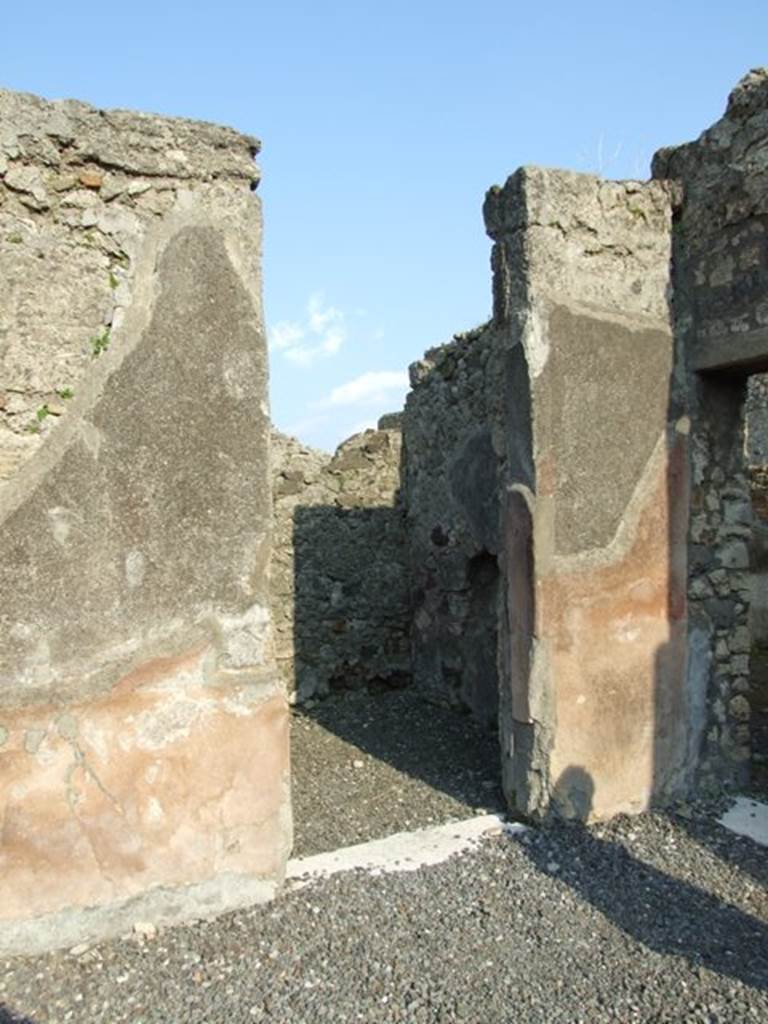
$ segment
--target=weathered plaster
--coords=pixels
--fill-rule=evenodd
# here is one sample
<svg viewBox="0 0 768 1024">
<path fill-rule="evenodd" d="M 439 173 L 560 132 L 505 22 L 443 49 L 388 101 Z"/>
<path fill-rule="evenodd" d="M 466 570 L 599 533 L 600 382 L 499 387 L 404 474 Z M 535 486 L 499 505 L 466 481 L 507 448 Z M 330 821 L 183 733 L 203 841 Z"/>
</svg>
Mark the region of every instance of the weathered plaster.
<svg viewBox="0 0 768 1024">
<path fill-rule="evenodd" d="M 685 520 L 687 513 L 685 433 L 677 429 L 681 408 L 672 390 L 673 348 L 667 305 L 672 202 L 665 185 L 604 182 L 581 175 L 525 167 L 486 199 L 486 222 L 496 245 L 496 331 L 502 347 L 522 349 L 525 357 L 506 360 L 515 381 L 507 386 L 502 418 L 509 441 L 501 455 L 506 489 L 502 561 L 507 597 L 499 660 L 503 669 L 500 726 L 505 789 L 509 800 L 525 813 L 605 817 L 622 810 L 639 810 L 680 783 L 680 762 L 687 747 L 685 668 Z M 514 434 L 529 438 L 527 452 Z"/>
<path fill-rule="evenodd" d="M 225 904 L 185 902 L 185 891 L 196 886 L 214 887 L 216 878 L 239 878 L 247 900 L 255 886 L 262 895 L 276 891 L 289 849 L 289 828 L 286 819 L 287 711 L 281 696 L 205 684 L 202 666 L 206 650 L 172 659 L 159 659 L 120 681 L 108 694 L 90 701 L 69 703 L 64 714 L 59 705 L 38 705 L 2 712 L 8 738 L 2 752 L 3 784 L 0 795 L 2 900 L 0 904 L 0 951 L 9 952 L 47 947 L 112 934 L 131 925 L 130 902 L 138 898 L 151 919 L 159 923 L 212 913 L 236 902 L 234 890 Z M 91 908 L 101 908 L 95 929 L 86 923 Z"/>
<path fill-rule="evenodd" d="M 9 322 L 1 324 L 13 393 L 34 405 L 41 395 L 16 357 L 25 347 L 44 375 L 65 364 L 73 393 L 29 448 L 0 491 L 0 837 L 0 949 L 36 949 L 117 933 L 135 912 L 159 921 L 199 916 L 272 894 L 280 883 L 291 842 L 286 701 L 275 668 L 267 575 L 272 533 L 266 355 L 260 289 L 260 206 L 252 194 L 254 142 L 227 130 L 1 93 L 1 143 L 10 158 L 0 184 L 0 217 L 23 218 L 23 243 L 1 237 L 0 254 L 15 270 L 7 277 Z M 74 330 L 55 333 L 67 320 L 67 296 L 101 287 L 114 295 L 101 329 L 76 312 Z M 34 291 L 21 245 L 56 254 L 55 287 L 48 304 Z M 64 213 L 77 179 L 84 190 L 75 216 Z M 0 450 L 14 432 L 13 413 L 0 424 Z M 102 257 L 120 243 L 119 274 Z M 89 350 L 87 331 L 100 330 L 99 352 Z M 93 275 L 82 261 L 97 254 Z"/>
</svg>

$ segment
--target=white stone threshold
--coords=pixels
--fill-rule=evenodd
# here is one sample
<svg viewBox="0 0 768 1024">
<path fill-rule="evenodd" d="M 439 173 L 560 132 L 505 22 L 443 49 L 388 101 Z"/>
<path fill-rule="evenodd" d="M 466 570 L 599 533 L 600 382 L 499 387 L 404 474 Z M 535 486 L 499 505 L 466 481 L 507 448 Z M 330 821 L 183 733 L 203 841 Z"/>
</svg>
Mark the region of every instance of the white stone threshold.
<svg viewBox="0 0 768 1024">
<path fill-rule="evenodd" d="M 444 862 L 450 857 L 475 849 L 485 835 L 513 834 L 527 830 L 523 824 L 507 822 L 501 815 L 489 814 L 410 832 L 397 833 L 387 837 L 311 856 L 289 860 L 286 873 L 286 892 L 295 891 L 340 873 L 356 870 L 364 870 L 374 877 L 382 874 L 413 871 Z"/>
<path fill-rule="evenodd" d="M 747 797 L 738 797 L 729 811 L 717 820 L 723 826 L 736 834 L 745 836 L 764 846 L 768 846 L 768 804 L 763 803 Z"/>
</svg>

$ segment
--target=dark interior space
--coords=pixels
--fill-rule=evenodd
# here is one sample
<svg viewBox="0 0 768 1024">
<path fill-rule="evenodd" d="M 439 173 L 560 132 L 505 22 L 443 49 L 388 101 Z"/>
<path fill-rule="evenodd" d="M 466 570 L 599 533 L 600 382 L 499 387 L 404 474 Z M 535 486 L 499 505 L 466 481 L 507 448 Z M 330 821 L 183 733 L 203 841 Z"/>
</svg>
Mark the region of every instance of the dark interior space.
<svg viewBox="0 0 768 1024">
<path fill-rule="evenodd" d="M 299 507 L 294 514 L 295 567 L 294 572 L 296 684 L 302 700 L 294 707 L 292 725 L 292 769 L 296 856 L 325 851 L 402 831 L 456 820 L 483 811 L 502 811 L 497 729 L 496 608 L 499 574 L 495 557 L 483 551 L 467 562 L 464 588 L 467 612 L 462 646 L 473 653 L 457 681 L 462 707 L 416 687 L 402 657 L 408 647 L 410 619 L 402 614 L 403 597 L 397 590 L 400 574 L 386 571 L 396 547 L 391 538 L 400 527 L 398 508 L 356 508 Z M 306 672 L 312 673 L 313 692 L 307 697 Z"/>
</svg>

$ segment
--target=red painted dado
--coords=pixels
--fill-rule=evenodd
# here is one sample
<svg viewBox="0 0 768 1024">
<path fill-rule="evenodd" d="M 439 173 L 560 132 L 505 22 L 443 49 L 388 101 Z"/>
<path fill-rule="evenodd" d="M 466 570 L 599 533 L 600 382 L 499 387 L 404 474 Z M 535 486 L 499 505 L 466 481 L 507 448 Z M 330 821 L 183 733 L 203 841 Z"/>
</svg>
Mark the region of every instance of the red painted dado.
<svg viewBox="0 0 768 1024">
<path fill-rule="evenodd" d="M 0 919 L 5 921 L 124 900 L 153 887 L 204 882 L 222 873 L 280 876 L 284 843 L 282 812 L 288 769 L 288 713 L 282 697 L 255 700 L 245 689 L 205 685 L 200 653 L 173 659 L 163 659 L 138 669 L 105 696 L 67 707 L 43 706 L 2 713 L 8 736 L 1 755 L 3 785 L 0 794 L 2 900 Z"/>
</svg>

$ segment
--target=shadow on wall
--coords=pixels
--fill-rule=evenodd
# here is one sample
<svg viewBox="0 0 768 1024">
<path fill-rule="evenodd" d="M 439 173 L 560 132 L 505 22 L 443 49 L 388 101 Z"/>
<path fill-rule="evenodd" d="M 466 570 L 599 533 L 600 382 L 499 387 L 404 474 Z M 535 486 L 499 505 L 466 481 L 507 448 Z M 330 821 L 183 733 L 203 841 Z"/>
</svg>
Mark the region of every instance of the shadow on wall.
<svg viewBox="0 0 768 1024">
<path fill-rule="evenodd" d="M 336 506 L 297 507 L 294 512 L 294 647 L 296 691 L 300 699 L 344 689 L 402 687 L 410 682 L 408 619 L 409 600 L 404 541 L 404 514 L 399 504 L 394 507 L 347 508 Z"/>
<path fill-rule="evenodd" d="M 768 926 L 756 918 L 721 900 L 699 887 L 672 877 L 633 856 L 622 843 L 600 838 L 583 824 L 573 821 L 560 827 L 567 830 L 568 861 L 576 867 L 571 871 L 567 864 L 556 875 L 624 933 L 654 952 L 682 957 L 693 967 L 702 967 L 760 990 L 768 990 L 764 954 L 768 946 Z M 594 786 L 591 776 L 581 767 L 572 766 L 563 771 L 554 788 L 555 795 L 563 800 L 573 800 L 573 794 L 578 794 L 580 816 L 587 818 L 591 810 Z M 551 850 L 524 843 L 521 847 L 541 873 L 552 875 Z M 734 957 L 732 947 L 754 950 L 753 956 Z"/>
<path fill-rule="evenodd" d="M 750 522 L 751 515 L 744 440 L 746 381 L 745 374 L 712 374 L 694 376 L 691 388 L 691 437 L 693 472 L 690 503 L 681 501 L 681 488 L 673 461 L 669 461 L 669 502 L 679 501 L 679 509 L 690 509 L 686 572 L 688 625 L 687 638 L 686 691 L 688 734 L 686 754 L 688 764 L 687 777 L 670 777 L 670 728 L 675 713 L 664 685 L 667 651 L 662 648 L 657 655 L 655 792 L 686 796 L 689 790 L 718 793 L 744 789 L 749 781 L 750 728 L 748 691 L 756 669 L 750 658 L 749 594 Z M 669 811 L 675 825 L 734 868 L 752 876 L 760 886 L 768 886 L 768 858 L 754 858 L 750 840 L 718 842 L 718 834 L 683 806 Z M 670 586 L 670 619 L 680 603 Z"/>
<path fill-rule="evenodd" d="M 746 376 L 723 372 L 696 374 L 688 367 L 691 465 L 687 560 L 687 655 L 686 676 L 690 740 L 695 746 L 689 759 L 696 763 L 696 784 L 704 788 L 741 788 L 748 783 L 750 763 L 749 704 L 750 643 L 749 606 L 750 595 L 749 552 L 751 513 L 744 441 Z M 663 743 L 667 709 L 661 685 L 657 694 L 658 743 Z M 671 468 L 669 499 L 673 503 L 676 493 Z M 657 750 L 657 764 L 664 762 L 664 750 Z M 670 593 L 670 609 L 675 605 L 675 595 Z"/>
<path fill-rule="evenodd" d="M 411 672 L 411 599 L 407 557 L 404 511 L 399 501 L 394 507 L 343 508 L 336 506 L 297 507 L 294 512 L 294 648 L 298 712 L 376 759 L 455 798 L 476 805 L 498 804 L 499 796 L 489 788 L 500 777 L 497 736 L 455 709 L 428 703 L 414 684 Z M 474 567 L 474 599 L 484 607 L 495 584 L 495 558 L 491 568 L 481 559 Z M 350 702 L 343 708 L 334 700 L 305 703 L 306 698 L 363 689 L 369 691 L 367 703 Z"/>
<path fill-rule="evenodd" d="M 457 546 L 449 545 L 438 524 L 432 531 L 432 542 L 436 549 L 427 554 L 414 570 L 412 657 L 417 685 L 426 698 L 470 714 L 486 732 L 497 732 L 499 707 L 499 684 L 497 668 L 497 612 L 500 578 L 497 556 L 482 548 L 471 554 Z"/>
<path fill-rule="evenodd" d="M 7 1007 L 1 1004 L 0 1005 L 0 1024 L 36 1024 L 33 1020 L 27 1017 L 18 1015 Z"/>
<path fill-rule="evenodd" d="M 669 386 L 666 477 L 667 571 L 666 615 L 670 639 L 656 650 L 654 670 L 652 800 L 661 806 L 694 793 L 703 795 L 743 788 L 749 778 L 749 728 L 742 710 L 749 672 L 749 603 L 748 544 L 751 516 L 744 441 L 745 375 L 721 372 L 702 374 L 694 371 L 695 352 L 685 351 L 691 340 L 677 337 Z M 686 828 L 685 818 L 675 821 Z"/>
</svg>

